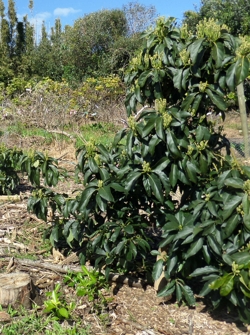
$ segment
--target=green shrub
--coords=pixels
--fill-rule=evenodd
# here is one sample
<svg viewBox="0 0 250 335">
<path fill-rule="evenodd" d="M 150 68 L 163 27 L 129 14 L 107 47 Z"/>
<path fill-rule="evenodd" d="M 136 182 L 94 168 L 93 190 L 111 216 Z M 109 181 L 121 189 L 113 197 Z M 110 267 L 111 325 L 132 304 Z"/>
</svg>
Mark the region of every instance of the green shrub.
<svg viewBox="0 0 250 335">
<path fill-rule="evenodd" d="M 8 149 L 1 145 L 0 150 L 0 193 L 1 195 L 6 194 L 11 194 L 19 184 L 20 180 L 17 171 L 18 166 L 20 157 L 22 153 L 20 150 L 14 149 Z"/>
<path fill-rule="evenodd" d="M 51 241 L 56 246 L 63 237 L 71 247 L 82 248 L 81 261 L 92 260 L 97 268 L 105 267 L 106 275 L 112 270 L 130 271 L 145 266 L 151 255 L 157 255 L 160 247 L 168 248 L 166 258 L 158 260 L 153 267 L 152 278 L 157 281 L 165 266 L 165 276 L 168 283 L 159 296 L 174 294 L 178 302 L 185 300 L 190 306 L 195 304 L 193 288 L 197 294 L 199 287 L 193 285 L 193 278 L 197 277 L 204 283 L 200 293 L 209 297 L 216 308 L 226 300 L 229 309 L 236 305 L 242 321 L 250 322 L 249 312 L 250 284 L 249 276 L 250 206 L 249 168 L 240 166 L 230 155 L 229 143 L 223 135 L 221 127 L 216 131 L 205 116 L 210 108 L 225 117 L 227 94 L 235 91 L 235 87 L 248 76 L 249 68 L 248 55 L 242 54 L 239 47 L 242 42 L 228 33 L 225 27 L 215 24 L 212 20 L 199 24 L 196 35 L 189 35 L 185 27 L 177 28 L 173 18 L 166 20 L 159 18 L 155 29 L 145 33 L 146 43 L 137 57 L 132 60 L 126 74 L 127 92 L 126 103 L 129 127 L 118 132 L 110 148 L 89 141 L 78 152 L 78 176 L 85 188 L 72 199 L 55 194 L 50 196 L 61 200 L 57 209 L 63 219 L 54 222 L 51 233 Z M 152 106 L 137 113 L 138 104 Z M 179 190 L 181 195 L 179 203 L 174 200 L 173 195 Z M 225 147 L 226 155 L 220 152 Z M 154 236 L 158 230 L 161 236 Z"/>
</svg>

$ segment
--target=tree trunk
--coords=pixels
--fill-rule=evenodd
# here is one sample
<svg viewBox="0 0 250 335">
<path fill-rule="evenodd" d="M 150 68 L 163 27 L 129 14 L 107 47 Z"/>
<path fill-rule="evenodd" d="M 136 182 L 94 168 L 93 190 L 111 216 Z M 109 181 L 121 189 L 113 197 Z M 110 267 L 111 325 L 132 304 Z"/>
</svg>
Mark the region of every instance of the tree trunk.
<svg viewBox="0 0 250 335">
<path fill-rule="evenodd" d="M 244 148 L 245 158 L 248 159 L 249 157 L 249 148 L 248 129 L 247 118 L 246 111 L 246 107 L 244 91 L 243 83 L 240 83 L 237 87 L 237 91 L 239 106 L 241 119 L 243 136 L 244 138 L 244 144 L 245 150 Z"/>
<path fill-rule="evenodd" d="M 165 277 L 165 267 L 164 265 L 163 270 L 160 276 L 154 283 L 154 288 L 157 293 L 163 289 L 167 284 L 167 279 Z M 160 255 L 158 255 L 156 261 L 157 261 L 161 259 L 165 260 L 164 259 L 166 258 L 168 247 L 166 246 L 162 248 L 159 248 L 158 250 L 160 253 Z"/>
<path fill-rule="evenodd" d="M 0 276 L 0 305 L 3 307 L 7 307 L 10 305 L 16 308 L 22 306 L 26 308 L 26 309 L 30 309 L 32 305 L 32 301 L 35 295 L 35 291 L 34 286 L 30 277 L 28 274 L 20 272 L 16 273 L 2 274 Z"/>
</svg>

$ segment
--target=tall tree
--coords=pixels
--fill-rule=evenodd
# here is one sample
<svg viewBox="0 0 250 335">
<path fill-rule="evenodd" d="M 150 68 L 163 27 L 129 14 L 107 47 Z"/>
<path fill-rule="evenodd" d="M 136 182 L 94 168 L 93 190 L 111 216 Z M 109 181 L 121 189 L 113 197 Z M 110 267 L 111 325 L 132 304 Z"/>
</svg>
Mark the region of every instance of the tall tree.
<svg viewBox="0 0 250 335">
<path fill-rule="evenodd" d="M 129 35 L 134 35 L 142 32 L 151 25 L 155 24 L 156 14 L 156 9 L 154 5 L 146 6 L 141 4 L 136 1 L 137 2 L 129 2 L 125 5 L 123 7 L 123 11 L 124 11 L 127 22 L 128 32 Z"/>
<path fill-rule="evenodd" d="M 17 16 L 15 6 L 15 2 L 12 0 L 8 0 L 8 19 L 9 25 L 10 43 L 10 56 L 11 58 L 14 54 L 15 47 L 16 41 L 17 23 Z"/>
<path fill-rule="evenodd" d="M 104 64 L 107 55 L 114 45 L 118 38 L 127 34 L 127 22 L 123 11 L 119 10 L 103 10 L 86 15 L 75 21 L 73 28 L 68 28 L 65 32 L 65 39 L 68 49 L 71 54 L 71 58 L 74 66 L 77 70 L 80 79 L 86 75 L 100 74 L 104 74 Z"/>
</svg>

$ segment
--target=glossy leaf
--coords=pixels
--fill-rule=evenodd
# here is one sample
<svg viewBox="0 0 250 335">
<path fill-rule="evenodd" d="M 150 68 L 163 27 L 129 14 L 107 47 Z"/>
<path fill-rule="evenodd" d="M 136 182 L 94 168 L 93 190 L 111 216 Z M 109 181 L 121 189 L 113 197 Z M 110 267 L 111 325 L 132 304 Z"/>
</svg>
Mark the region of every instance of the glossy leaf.
<svg viewBox="0 0 250 335">
<path fill-rule="evenodd" d="M 163 269 L 163 261 L 164 260 L 160 259 L 154 264 L 152 275 L 153 280 L 156 281 L 161 276 Z"/>
</svg>

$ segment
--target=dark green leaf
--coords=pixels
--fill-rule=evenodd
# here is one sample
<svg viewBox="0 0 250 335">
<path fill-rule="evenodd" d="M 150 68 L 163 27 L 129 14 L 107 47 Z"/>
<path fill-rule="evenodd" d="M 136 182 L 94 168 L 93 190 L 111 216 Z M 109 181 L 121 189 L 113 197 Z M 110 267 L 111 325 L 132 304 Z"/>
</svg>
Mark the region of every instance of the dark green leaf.
<svg viewBox="0 0 250 335">
<path fill-rule="evenodd" d="M 132 172 L 128 175 L 127 180 L 125 186 L 125 190 L 129 191 L 132 189 L 135 184 L 137 180 L 141 175 L 143 173 L 135 171 L 137 172 Z"/>
<path fill-rule="evenodd" d="M 244 81 L 247 77 L 249 74 L 249 62 L 248 57 L 243 57 L 239 59 L 238 59 L 236 63 L 236 83 L 237 85 Z"/>
<path fill-rule="evenodd" d="M 219 69 L 221 66 L 223 59 L 224 61 L 225 55 L 225 50 L 224 46 L 221 42 L 215 41 L 211 51 L 211 55 L 215 62 L 215 65 L 216 69 Z"/>
<path fill-rule="evenodd" d="M 226 296 L 233 290 L 234 284 L 234 276 L 232 273 L 232 275 L 227 277 L 227 278 L 223 284 L 220 289 L 220 292 L 221 296 Z"/>
<path fill-rule="evenodd" d="M 245 214 L 243 217 L 243 221 L 246 228 L 250 231 L 250 214 Z"/>
<path fill-rule="evenodd" d="M 246 265 L 250 263 L 250 253 L 247 251 L 243 251 L 245 252 L 238 252 L 234 254 L 230 255 L 233 260 L 234 261 L 238 264 L 240 265 L 242 264 Z"/>
<path fill-rule="evenodd" d="M 165 141 L 165 134 L 163 124 L 163 119 L 162 117 L 158 117 L 156 120 L 155 125 L 156 133 L 159 138 L 164 141 Z"/>
<path fill-rule="evenodd" d="M 175 280 L 171 281 L 156 295 L 159 297 L 166 297 L 171 295 L 175 290 Z"/>
<path fill-rule="evenodd" d="M 236 63 L 234 63 L 227 69 L 226 76 L 226 81 L 227 85 L 232 92 L 235 90 L 236 86 Z"/>
<path fill-rule="evenodd" d="M 169 278 L 171 277 L 171 274 L 177 263 L 178 259 L 178 257 L 176 256 L 170 256 L 167 261 L 166 268 L 167 269 L 166 272 L 166 277 Z"/>
<path fill-rule="evenodd" d="M 182 296 L 181 284 L 180 286 L 178 283 L 179 282 L 176 282 L 176 296 L 177 302 L 181 302 L 183 294 Z"/>
<path fill-rule="evenodd" d="M 153 280 L 156 281 L 161 275 L 163 271 L 163 261 L 164 260 L 160 259 L 154 264 L 152 275 Z"/>
<path fill-rule="evenodd" d="M 238 225 L 239 223 L 239 216 L 237 213 L 235 214 L 231 217 L 230 218 L 227 222 L 225 227 L 222 232 L 223 232 L 223 238 L 227 238 L 231 236 L 231 235 L 234 231 Z"/>
<path fill-rule="evenodd" d="M 152 173 L 148 175 L 149 182 L 152 189 L 153 193 L 158 200 L 159 200 L 162 204 L 164 199 L 163 195 L 161 183 L 158 177 L 153 173 Z"/>
<path fill-rule="evenodd" d="M 244 181 L 240 178 L 227 178 L 226 180 L 225 178 L 224 184 L 229 187 L 231 187 L 237 189 L 243 189 L 243 187 Z"/>
<path fill-rule="evenodd" d="M 198 251 L 202 248 L 203 244 L 203 238 L 199 238 L 199 239 L 191 244 L 190 248 L 186 251 L 185 255 L 185 259 L 187 259 L 192 256 L 196 254 L 197 254 Z"/>
<path fill-rule="evenodd" d="M 225 111 L 227 109 L 227 105 L 222 96 L 221 96 L 215 92 L 212 92 L 208 87 L 205 91 L 208 96 L 211 100 L 213 104 L 217 106 L 220 110 Z"/>
<path fill-rule="evenodd" d="M 189 286 L 185 285 L 186 286 L 181 286 L 181 289 L 186 301 L 189 306 L 194 306 L 196 302 L 193 291 L 192 290 Z"/>
<path fill-rule="evenodd" d="M 178 168 L 177 164 L 173 164 L 175 163 L 171 164 L 171 169 L 169 177 L 171 186 L 174 187 L 176 186 L 178 178 Z"/>
<path fill-rule="evenodd" d="M 135 231 L 133 225 L 127 225 L 124 227 L 124 231 L 128 234 L 134 234 Z"/>
<path fill-rule="evenodd" d="M 124 241 L 118 242 L 120 243 L 116 246 L 115 251 L 116 254 L 120 254 L 120 253 L 124 248 L 127 241 L 126 240 L 122 240 Z"/>
<path fill-rule="evenodd" d="M 142 133 L 142 137 L 146 137 L 152 130 L 155 126 L 156 117 L 155 119 L 155 117 L 151 117 L 143 128 Z"/>
<path fill-rule="evenodd" d="M 98 171 L 98 166 L 94 158 L 90 157 L 89 158 L 89 166 L 91 170 L 93 173 L 97 173 Z"/>
<path fill-rule="evenodd" d="M 220 271 L 215 267 L 213 266 L 206 266 L 202 268 L 198 268 L 190 274 L 191 277 L 195 277 L 200 276 L 207 275 L 211 273 L 215 273 Z"/>
<path fill-rule="evenodd" d="M 109 187 L 108 186 L 104 186 L 102 187 L 98 190 L 98 194 L 104 199 L 110 202 L 114 202 L 114 199 Z"/>
<path fill-rule="evenodd" d="M 197 60 L 197 58 L 199 55 L 199 53 L 202 47 L 203 41 L 204 43 L 204 38 L 199 38 L 201 39 L 197 39 L 189 46 L 190 56 L 191 59 L 193 64 L 195 64 Z"/>
<path fill-rule="evenodd" d="M 99 194 L 97 192 L 96 197 L 96 202 L 101 211 L 104 211 L 102 212 L 106 211 L 107 205 L 107 201 L 105 199 L 101 198 Z"/>
<path fill-rule="evenodd" d="M 150 75 L 151 71 L 150 70 L 142 72 L 138 79 L 138 85 L 141 87 L 143 87 L 145 84 L 147 80 Z"/>
<path fill-rule="evenodd" d="M 217 241 L 216 240 L 214 236 L 208 235 L 210 236 L 207 236 L 208 243 L 211 248 L 216 254 L 220 256 L 222 252 L 221 247 Z"/>
</svg>

